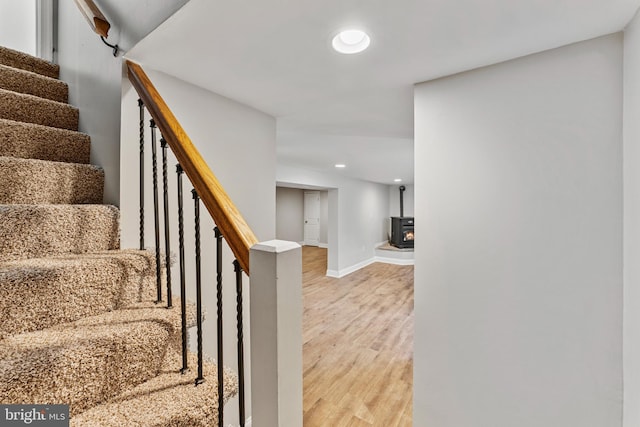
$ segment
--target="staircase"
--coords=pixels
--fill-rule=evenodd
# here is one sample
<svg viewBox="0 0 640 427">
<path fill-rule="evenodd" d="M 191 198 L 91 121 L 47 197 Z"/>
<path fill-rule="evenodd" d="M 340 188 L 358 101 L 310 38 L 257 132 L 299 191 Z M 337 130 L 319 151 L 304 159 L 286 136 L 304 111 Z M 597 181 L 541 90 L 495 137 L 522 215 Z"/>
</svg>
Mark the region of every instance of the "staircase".
<svg viewBox="0 0 640 427">
<path fill-rule="evenodd" d="M 217 426 L 217 400 L 216 365 L 208 362 L 204 367 L 206 382 L 194 387 L 195 372 L 181 373 L 180 301 L 174 301 L 172 310 L 156 302 L 155 253 L 119 249 L 119 211 L 115 206 L 102 205 L 104 174 L 100 168 L 89 164 L 90 137 L 78 132 L 79 111 L 68 103 L 68 86 L 58 79 L 58 66 L 9 49 L 0 48 L 0 296 L 0 404 L 69 404 L 72 426 Z M 225 401 L 236 394 L 237 382 L 234 373 L 225 371 Z M 194 310 L 190 309 L 190 325 L 195 323 Z M 195 366 L 194 356 L 189 355 L 191 367 Z"/>
</svg>

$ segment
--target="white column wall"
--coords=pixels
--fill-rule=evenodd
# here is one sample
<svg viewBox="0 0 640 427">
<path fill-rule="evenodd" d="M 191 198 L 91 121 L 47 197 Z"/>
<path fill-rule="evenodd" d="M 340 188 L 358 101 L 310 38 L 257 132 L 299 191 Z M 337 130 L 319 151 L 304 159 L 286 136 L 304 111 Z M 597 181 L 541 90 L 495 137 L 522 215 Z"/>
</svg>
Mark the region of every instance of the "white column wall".
<svg viewBox="0 0 640 427">
<path fill-rule="evenodd" d="M 328 191 L 322 190 L 320 193 L 320 247 L 328 247 L 328 228 L 329 206 L 329 200 Z"/>
<path fill-rule="evenodd" d="M 640 19 L 637 15 L 626 29 L 624 36 L 624 204 L 624 403 L 624 427 L 634 427 L 640 425 L 640 265 L 638 261 L 640 257 Z"/>
<path fill-rule="evenodd" d="M 615 34 L 422 84 L 415 87 L 415 208 L 417 234 L 430 236 L 415 243 L 415 307 L 414 422 L 441 427 L 568 427 L 622 426 L 622 36 Z"/>
</svg>

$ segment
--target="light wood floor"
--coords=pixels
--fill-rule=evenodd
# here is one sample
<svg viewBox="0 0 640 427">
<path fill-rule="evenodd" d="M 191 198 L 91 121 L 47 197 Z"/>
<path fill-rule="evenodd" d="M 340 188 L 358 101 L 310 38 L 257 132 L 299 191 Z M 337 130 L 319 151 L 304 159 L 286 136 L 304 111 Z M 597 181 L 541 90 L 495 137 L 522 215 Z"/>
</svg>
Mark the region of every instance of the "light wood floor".
<svg viewBox="0 0 640 427">
<path fill-rule="evenodd" d="M 304 427 L 367 426 L 412 426 L 413 324 L 413 266 L 400 266 L 376 263 L 340 279 L 326 277 L 326 248 L 303 247 L 303 281 L 304 315 L 303 319 Z"/>
</svg>

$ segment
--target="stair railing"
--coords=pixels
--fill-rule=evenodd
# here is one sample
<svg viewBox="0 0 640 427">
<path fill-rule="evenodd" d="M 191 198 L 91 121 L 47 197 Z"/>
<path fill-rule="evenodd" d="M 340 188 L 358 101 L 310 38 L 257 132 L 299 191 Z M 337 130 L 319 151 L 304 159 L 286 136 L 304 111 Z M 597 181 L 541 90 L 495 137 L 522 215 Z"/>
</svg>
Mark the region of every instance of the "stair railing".
<svg viewBox="0 0 640 427">
<path fill-rule="evenodd" d="M 110 24 L 101 11 L 93 1 L 94 0 L 74 0 L 77 6 L 94 32 L 99 35 L 104 44 L 113 49 L 113 56 L 116 57 L 119 51 L 119 46 L 111 44 L 106 41 L 108 37 L 108 33 L 111 26 Z"/>
<path fill-rule="evenodd" d="M 167 292 L 167 306 L 172 307 L 168 199 L 168 169 L 166 151 L 169 147 L 179 162 L 176 168 L 178 187 L 178 226 L 181 308 L 182 364 L 181 371 L 184 375 L 188 371 L 187 342 L 185 260 L 182 177 L 185 172 L 192 184 L 195 211 L 196 253 L 196 290 L 198 370 L 195 386 L 203 382 L 202 325 L 202 312 L 199 205 L 204 204 L 216 225 L 215 232 L 217 250 L 216 283 L 217 291 L 218 425 L 223 426 L 224 408 L 222 296 L 221 244 L 224 238 L 235 256 L 237 339 L 239 418 L 241 427 L 245 425 L 245 393 L 242 276 L 244 271 L 249 276 L 250 257 L 255 264 L 252 291 L 254 301 L 251 305 L 252 386 L 257 392 L 252 394 L 252 413 L 262 424 L 295 427 L 302 425 L 302 330 L 301 253 L 300 246 L 294 243 L 275 240 L 257 244 L 257 239 L 244 220 L 140 66 L 127 60 L 129 79 L 139 95 L 138 103 L 140 118 L 140 222 L 139 226 L 140 250 L 145 248 L 144 230 L 145 106 L 151 116 L 155 224 L 157 301 L 162 302 L 159 208 L 156 127 L 161 131 L 165 256 Z M 117 58 L 120 48 L 106 41 L 111 26 L 93 0 L 74 0 L 84 17 L 103 42 L 113 50 L 113 56 Z M 287 334 L 276 333 L 283 325 L 287 325 Z"/>
<path fill-rule="evenodd" d="M 138 64 L 127 61 L 128 77 L 139 96 L 140 132 L 140 249 L 144 249 L 144 186 L 145 108 L 150 114 L 152 165 L 156 259 L 157 303 L 163 302 L 161 266 L 164 261 L 165 267 L 167 307 L 172 307 L 169 228 L 169 209 L 167 149 L 171 149 L 178 162 L 176 169 L 177 179 L 179 256 L 181 307 L 182 361 L 181 373 L 187 373 L 186 299 L 183 200 L 183 174 L 186 174 L 193 186 L 192 194 L 194 202 L 195 223 L 196 305 L 197 316 L 196 321 L 198 366 L 194 382 L 196 386 L 203 382 L 202 289 L 200 239 L 200 205 L 204 204 L 215 224 L 216 258 L 217 340 L 218 421 L 218 425 L 223 426 L 224 406 L 222 289 L 222 245 L 225 240 L 235 256 L 234 267 L 236 280 L 237 344 L 239 390 L 239 417 L 241 427 L 245 424 L 244 357 L 242 272 L 249 274 L 249 255 L 251 247 L 259 242 L 248 225 L 144 71 Z M 160 208 L 156 129 L 161 133 L 164 230 L 165 260 L 161 258 Z"/>
</svg>

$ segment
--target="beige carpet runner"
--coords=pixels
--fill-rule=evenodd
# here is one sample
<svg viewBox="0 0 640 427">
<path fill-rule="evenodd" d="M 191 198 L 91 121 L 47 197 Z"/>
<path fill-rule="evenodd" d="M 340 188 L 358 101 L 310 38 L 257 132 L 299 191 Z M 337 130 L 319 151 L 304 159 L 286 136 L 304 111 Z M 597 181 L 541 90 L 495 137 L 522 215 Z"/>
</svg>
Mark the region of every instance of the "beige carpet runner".
<svg viewBox="0 0 640 427">
<path fill-rule="evenodd" d="M 155 304 L 155 256 L 151 252 L 119 249 L 119 211 L 115 206 L 102 205 L 104 174 L 100 168 L 89 164 L 90 137 L 78 132 L 79 111 L 68 103 L 68 86 L 57 79 L 59 71 L 57 66 L 10 49 L 0 48 L 0 314 L 0 404 L 69 404 L 72 426 L 183 426 L 217 426 L 217 388 L 214 363 L 205 364 L 206 383 L 194 387 L 195 362 L 190 354 L 191 372 L 180 375 L 180 301 L 175 301 L 173 310 Z M 236 377 L 229 371 L 225 380 L 226 399 L 236 394 Z M 195 315 L 190 310 L 190 324 L 195 323 Z"/>
</svg>

